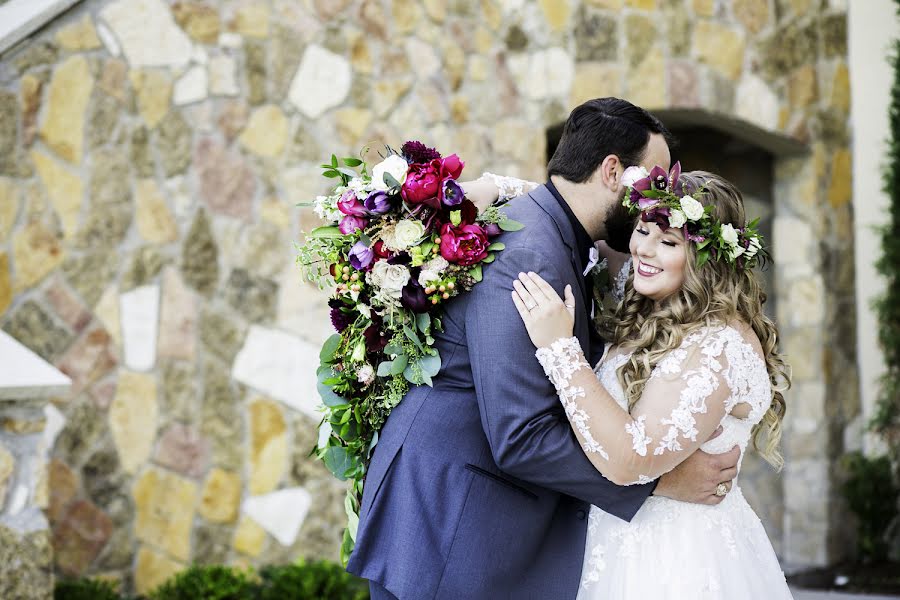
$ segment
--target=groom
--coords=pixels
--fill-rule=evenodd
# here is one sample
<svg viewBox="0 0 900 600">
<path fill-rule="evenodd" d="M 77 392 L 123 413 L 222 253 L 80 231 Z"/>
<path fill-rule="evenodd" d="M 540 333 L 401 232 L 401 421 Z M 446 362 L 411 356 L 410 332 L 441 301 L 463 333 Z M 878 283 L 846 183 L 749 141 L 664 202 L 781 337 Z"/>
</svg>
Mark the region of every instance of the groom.
<svg viewBox="0 0 900 600">
<path fill-rule="evenodd" d="M 621 204 L 623 170 L 632 165 L 669 167 L 668 131 L 654 116 L 622 99 L 606 98 L 587 101 L 571 113 L 549 168 L 550 182 L 513 201 L 505 212 L 526 228 L 499 238 L 507 247 L 484 272 L 484 280 L 448 306 L 436 344 L 444 363 L 432 387 L 414 387 L 394 410 L 381 432 L 366 478 L 356 544 L 347 570 L 371 581 L 372 600 L 537 598 L 575 599 L 581 573 L 590 504 L 629 521 L 651 493 L 690 502 L 715 503 L 714 487 L 735 477 L 738 451 L 715 457 L 699 452 L 654 483 L 620 488 L 602 477 L 584 456 L 554 390 L 534 356 L 534 348 L 511 300 L 511 283 L 520 272 L 536 271 L 560 293 L 568 283 L 586 299 L 577 304 L 575 334 L 595 363 L 603 349 L 603 341 L 591 336 L 589 291 L 582 275 L 594 240 L 613 239 L 632 226 Z"/>
</svg>

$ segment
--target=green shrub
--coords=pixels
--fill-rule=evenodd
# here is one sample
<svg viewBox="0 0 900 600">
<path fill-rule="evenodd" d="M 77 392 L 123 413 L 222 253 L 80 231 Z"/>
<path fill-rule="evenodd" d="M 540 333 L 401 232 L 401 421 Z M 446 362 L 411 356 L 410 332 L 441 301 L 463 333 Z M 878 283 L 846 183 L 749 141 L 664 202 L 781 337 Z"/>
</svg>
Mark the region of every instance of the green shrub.
<svg viewBox="0 0 900 600">
<path fill-rule="evenodd" d="M 54 594 L 54 600 L 124 600 L 124 597 L 118 593 L 115 584 L 105 581 L 87 578 L 76 580 L 57 580 L 55 585 Z"/>
<path fill-rule="evenodd" d="M 857 551 L 863 561 L 888 559 L 889 541 L 886 534 L 887 527 L 897 515 L 900 490 L 893 480 L 889 457 L 867 458 L 861 452 L 846 454 L 843 460 L 849 476 L 841 488 L 850 508 L 857 518 L 858 524 Z"/>
<path fill-rule="evenodd" d="M 255 596 L 256 585 L 251 579 L 249 573 L 238 569 L 224 566 L 207 566 L 195 565 L 179 573 L 154 590 L 149 596 L 151 600 L 252 600 Z"/>
<path fill-rule="evenodd" d="M 259 600 L 369 600 L 369 594 L 367 582 L 348 573 L 338 564 L 327 561 L 319 561 L 308 563 L 301 562 L 295 565 L 273 566 L 265 567 L 260 571 L 261 585 Z"/>
</svg>

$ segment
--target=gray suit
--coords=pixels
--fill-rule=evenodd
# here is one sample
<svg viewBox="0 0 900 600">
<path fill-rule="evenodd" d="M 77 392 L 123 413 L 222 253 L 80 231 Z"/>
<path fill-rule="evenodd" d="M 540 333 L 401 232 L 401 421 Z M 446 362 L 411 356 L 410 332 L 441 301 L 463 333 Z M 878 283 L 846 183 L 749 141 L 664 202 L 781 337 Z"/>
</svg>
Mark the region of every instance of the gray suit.
<svg viewBox="0 0 900 600">
<path fill-rule="evenodd" d="M 513 598 L 572 599 L 576 594 L 581 572 L 589 504 L 629 521 L 651 492 L 651 485 L 618 487 L 601 476 L 583 454 L 554 391 L 533 354 L 535 350 L 511 300 L 512 280 L 522 271 L 536 271 L 559 292 L 569 283 L 579 299 L 574 332 L 589 356 L 596 357 L 600 348 L 591 348 L 589 316 L 582 300 L 584 288 L 570 220 L 547 188 L 543 186 L 513 201 L 505 211 L 526 227 L 500 237 L 506 248 L 484 271 L 484 281 L 448 305 L 443 321 L 445 330 L 436 340 L 444 364 L 432 387 L 414 387 L 394 411 L 382 431 L 367 475 L 356 546 L 347 570 L 374 581 L 402 600 L 432 598 Z"/>
</svg>

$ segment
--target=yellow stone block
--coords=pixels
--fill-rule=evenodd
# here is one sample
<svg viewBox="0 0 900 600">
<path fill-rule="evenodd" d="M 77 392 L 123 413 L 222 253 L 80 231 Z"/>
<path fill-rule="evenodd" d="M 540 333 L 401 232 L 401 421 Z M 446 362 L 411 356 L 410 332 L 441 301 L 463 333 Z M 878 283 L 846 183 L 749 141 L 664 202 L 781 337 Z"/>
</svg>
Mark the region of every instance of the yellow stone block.
<svg viewBox="0 0 900 600">
<path fill-rule="evenodd" d="M 146 594 L 159 586 L 182 570 L 186 565 L 174 561 L 162 554 L 150 549 L 145 546 L 141 546 L 137 554 L 134 576 L 136 591 L 140 594 Z"/>
<path fill-rule="evenodd" d="M 92 93 L 94 82 L 87 60 L 80 54 L 68 58 L 55 68 L 47 95 L 47 105 L 44 112 L 44 118 L 39 130 L 42 139 L 59 156 L 73 164 L 80 164 L 83 156 L 84 137 L 86 110 Z"/>
<path fill-rule="evenodd" d="M 134 533 L 138 539 L 163 550 L 179 560 L 186 561 L 190 560 L 190 536 L 197 503 L 197 485 L 192 481 L 154 467 L 149 467 L 131 487 L 135 505 Z"/>
<path fill-rule="evenodd" d="M 715 0 L 693 0 L 693 8 L 695 13 L 699 16 L 709 17 L 713 16 L 715 7 Z"/>
<path fill-rule="evenodd" d="M 835 152 L 832 158 L 831 171 L 830 169 L 831 179 L 828 191 L 828 196 L 829 204 L 835 208 L 841 207 L 848 203 L 852 197 L 852 157 L 849 149 L 842 149 Z"/>
<path fill-rule="evenodd" d="M 239 475 L 214 467 L 206 478 L 202 492 L 199 510 L 200 515 L 211 522 L 220 523 L 233 523 L 237 517 L 241 498 L 241 481 Z"/>
<path fill-rule="evenodd" d="M 396 106 L 398 102 L 411 88 L 412 82 L 411 78 L 405 78 L 401 79 L 380 79 L 376 81 L 373 87 L 373 99 L 372 104 L 376 115 L 383 117 L 388 115 Z"/>
<path fill-rule="evenodd" d="M 120 317 L 118 291 L 116 285 L 112 285 L 106 289 L 94 308 L 95 315 L 101 322 L 108 333 L 118 347 L 122 347 L 122 341 Z"/>
<path fill-rule="evenodd" d="M 837 65 L 832 83 L 830 105 L 845 112 L 849 112 L 851 105 L 851 97 L 849 73 L 846 63 L 843 62 Z"/>
<path fill-rule="evenodd" d="M 130 71 L 129 77 L 137 95 L 138 106 L 141 117 L 149 128 L 154 128 L 168 112 L 172 93 L 172 81 L 165 72 L 157 70 L 145 70 L 143 71 Z"/>
<path fill-rule="evenodd" d="M 250 473 L 249 490 L 251 494 L 256 495 L 267 493 L 276 489 L 288 466 L 288 451 L 285 421 L 280 406 L 275 402 L 263 399 L 258 399 L 250 404 Z"/>
<path fill-rule="evenodd" d="M 570 98 L 570 106 L 575 107 L 591 99 L 610 96 L 621 96 L 623 91 L 622 71 L 618 65 L 611 63 L 587 62 L 576 63 L 575 75 Z"/>
<path fill-rule="evenodd" d="M 701 21 L 695 26 L 693 42 L 694 52 L 700 61 L 710 66 L 732 80 L 737 80 L 743 68 L 745 53 L 746 42 L 743 34 L 733 29 L 714 23 L 706 21 Z"/>
<path fill-rule="evenodd" d="M 612 10 L 620 10 L 623 6 L 623 0 L 586 0 L 586 3 L 600 8 Z"/>
<path fill-rule="evenodd" d="M 238 9 L 231 24 L 233 31 L 248 37 L 261 38 L 266 38 L 269 33 L 270 10 L 267 3 L 255 2 L 245 4 Z"/>
<path fill-rule="evenodd" d="M 128 473 L 135 473 L 149 458 L 156 436 L 158 409 L 157 386 L 155 378 L 148 374 L 125 371 L 120 371 L 115 397 L 110 406 L 108 415 L 110 428 L 123 470 Z"/>
<path fill-rule="evenodd" d="M 8 483 L 15 469 L 15 460 L 12 454 L 0 443 L 0 503 L 5 503 L 6 494 L 8 486 Z"/>
<path fill-rule="evenodd" d="M 363 141 L 363 137 L 373 118 L 372 111 L 368 109 L 352 108 L 346 108 L 335 111 L 334 116 L 336 126 L 343 142 L 352 145 L 358 144 Z"/>
<path fill-rule="evenodd" d="M 631 102 L 639 106 L 650 109 L 664 107 L 666 103 L 666 93 L 665 86 L 660 84 L 646 84 L 653 81 L 654 75 L 658 78 L 660 73 L 665 73 L 665 61 L 663 52 L 661 48 L 655 47 L 648 52 L 645 59 L 630 73 L 628 84 L 629 88 L 627 98 Z"/>
<path fill-rule="evenodd" d="M 252 519 L 245 515 L 242 516 L 234 534 L 233 547 L 237 551 L 252 557 L 259 556 L 262 552 L 266 537 L 266 531 Z"/>
<path fill-rule="evenodd" d="M 468 76 L 474 81 L 482 82 L 488 78 L 490 66 L 487 60 L 482 56 L 472 56 L 469 58 L 468 69 Z"/>
<path fill-rule="evenodd" d="M 485 22 L 493 31 L 497 31 L 503 23 L 503 18 L 501 9 L 496 0 L 481 0 L 481 14 Z M 557 0 L 560 2 L 566 2 L 569 0 Z"/>
<path fill-rule="evenodd" d="M 751 33 L 757 33 L 764 28 L 768 23 L 770 14 L 768 0 L 735 0 L 732 9 L 738 21 L 744 25 Z"/>
<path fill-rule="evenodd" d="M 85 15 L 82 19 L 60 29 L 55 36 L 57 43 L 64 49 L 73 51 L 82 50 L 88 50 L 101 47 L 101 42 L 98 37 L 92 21 L 90 15 Z"/>
<path fill-rule="evenodd" d="M 49 155 L 39 151 L 33 151 L 30 155 L 49 198 L 61 222 L 65 236 L 70 238 L 75 232 L 78 225 L 78 219 L 83 197 L 83 186 L 81 177 L 69 171 Z"/>
<path fill-rule="evenodd" d="M 13 235 L 13 262 L 15 269 L 15 293 L 31 288 L 61 263 L 64 257 L 64 253 L 57 235 L 48 229 L 41 222 L 31 222 Z"/>
<path fill-rule="evenodd" d="M 450 105 L 451 117 L 455 123 L 466 123 L 469 119 L 469 106 L 468 99 L 463 95 L 456 95 L 451 98 Z"/>
<path fill-rule="evenodd" d="M 246 127 L 238 139 L 243 146 L 257 155 L 270 158 L 280 155 L 287 143 L 289 126 L 287 118 L 281 109 L 274 105 L 266 105 L 257 109 L 252 113 Z"/>
<path fill-rule="evenodd" d="M 817 69 L 812 65 L 807 64 L 800 67 L 791 75 L 788 81 L 788 96 L 790 106 L 794 109 L 803 109 L 815 102 L 818 96 Z"/>
<path fill-rule="evenodd" d="M 260 210 L 260 217 L 264 220 L 275 225 L 282 230 L 286 230 L 290 227 L 291 221 L 291 213 L 287 205 L 277 198 L 270 198 L 262 203 Z"/>
<path fill-rule="evenodd" d="M 11 280 L 9 270 L 9 258 L 7 252 L 0 252 L 0 316 L 4 313 L 11 304 L 13 296 Z"/>
<path fill-rule="evenodd" d="M 177 2 L 172 8 L 173 15 L 176 21 L 191 38 L 203 43 L 212 44 L 217 42 L 221 26 L 219 15 L 216 9 L 208 5 L 196 2 Z"/>
<path fill-rule="evenodd" d="M 423 4 L 427 15 L 433 20 L 438 23 L 443 23 L 446 17 L 446 0 L 424 0 Z"/>
<path fill-rule="evenodd" d="M 631 8 L 635 8 L 640 10 L 653 11 L 657 9 L 657 0 L 626 0 L 626 6 Z"/>
<path fill-rule="evenodd" d="M 0 176 L 0 243 L 4 243 L 16 220 L 19 208 L 19 193 L 17 187 L 11 179 Z"/>
<path fill-rule="evenodd" d="M 393 24 L 396 31 L 402 34 L 413 33 L 417 27 L 422 18 L 422 9 L 418 0 L 392 0 L 391 4 L 392 10 Z"/>
<path fill-rule="evenodd" d="M 482 54 L 486 54 L 494 47 L 496 39 L 494 34 L 484 26 L 479 26 L 475 33 L 475 43 L 477 51 Z"/>
<path fill-rule="evenodd" d="M 368 38 L 360 33 L 358 33 L 350 40 L 350 61 L 353 68 L 356 72 L 363 74 L 371 74 L 373 71 L 373 60 L 369 49 Z"/>
<path fill-rule="evenodd" d="M 136 221 L 139 234 L 146 241 L 157 244 L 163 244 L 177 240 L 179 232 L 176 222 L 162 194 L 154 180 L 150 179 L 143 179 L 136 182 Z"/>
</svg>

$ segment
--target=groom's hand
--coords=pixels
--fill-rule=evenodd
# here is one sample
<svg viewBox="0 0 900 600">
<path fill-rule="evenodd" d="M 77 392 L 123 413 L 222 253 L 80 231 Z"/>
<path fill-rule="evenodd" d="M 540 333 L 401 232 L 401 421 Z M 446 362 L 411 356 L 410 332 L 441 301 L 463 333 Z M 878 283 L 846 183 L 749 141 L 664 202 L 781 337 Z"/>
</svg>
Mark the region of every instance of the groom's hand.
<svg viewBox="0 0 900 600">
<path fill-rule="evenodd" d="M 725 483 L 728 490 L 732 488 L 732 481 L 737 475 L 737 466 L 741 453 L 739 447 L 736 446 L 727 453 L 711 455 L 698 450 L 674 469 L 660 477 L 654 495 L 663 496 L 681 501 L 709 505 L 715 505 L 721 502 L 726 496 L 716 496 L 716 488 L 721 483 Z"/>
</svg>

